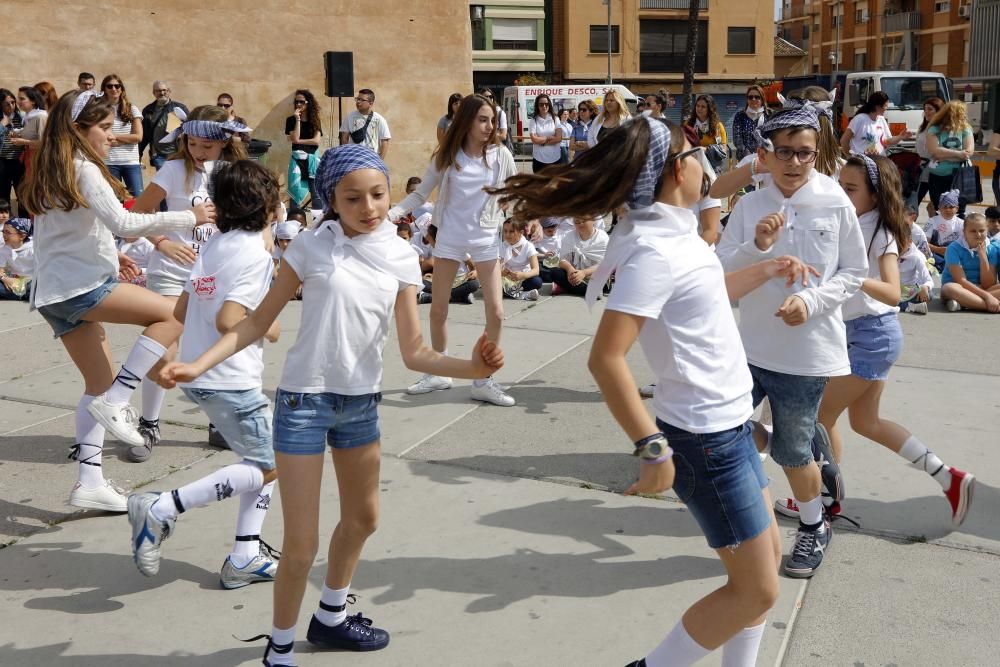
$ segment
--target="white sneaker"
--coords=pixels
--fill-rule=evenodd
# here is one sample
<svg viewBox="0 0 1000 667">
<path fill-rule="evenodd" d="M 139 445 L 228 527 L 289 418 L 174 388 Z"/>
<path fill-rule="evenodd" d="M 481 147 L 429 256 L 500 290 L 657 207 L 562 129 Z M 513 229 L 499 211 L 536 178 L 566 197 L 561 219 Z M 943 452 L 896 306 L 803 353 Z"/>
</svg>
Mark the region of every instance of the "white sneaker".
<svg viewBox="0 0 1000 667">
<path fill-rule="evenodd" d="M 468 293 L 464 299 L 464 303 L 471 305 L 475 303 L 475 297 L 473 293 Z"/>
<path fill-rule="evenodd" d="M 504 407 L 512 407 L 515 403 L 514 398 L 504 392 L 496 382 L 490 377 L 486 383 L 480 386 L 472 385 L 470 395 L 472 399 Z"/>
<path fill-rule="evenodd" d="M 69 504 L 76 507 L 101 510 L 109 512 L 123 513 L 128 511 L 127 500 L 123 490 L 115 485 L 111 480 L 105 480 L 102 486 L 94 488 L 83 487 L 80 482 L 76 482 L 69 499 Z"/>
<path fill-rule="evenodd" d="M 915 314 L 919 314 L 924 315 L 928 314 L 928 304 L 923 302 L 915 303 L 908 306 L 907 311 Z"/>
<path fill-rule="evenodd" d="M 536 288 L 522 294 L 522 300 L 535 301 L 539 300 L 539 292 Z"/>
<path fill-rule="evenodd" d="M 432 301 L 432 294 L 427 292 L 420 292 L 417 297 L 418 303 L 419 305 L 430 304 Z"/>
<path fill-rule="evenodd" d="M 87 407 L 88 411 L 95 420 L 104 427 L 117 439 L 134 447 L 142 447 L 146 442 L 138 430 L 139 417 L 136 411 L 129 403 L 117 404 L 111 404 L 106 399 L 106 394 L 102 394 L 94 399 Z"/>
<path fill-rule="evenodd" d="M 642 398 L 652 398 L 654 395 L 656 384 L 652 383 L 639 388 L 639 393 Z"/>
<path fill-rule="evenodd" d="M 433 391 L 450 389 L 452 386 L 452 379 L 429 374 L 425 374 L 414 384 L 408 387 L 406 391 L 407 394 L 414 395 L 429 393 Z"/>
<path fill-rule="evenodd" d="M 949 312 L 957 312 L 961 310 L 961 305 L 957 301 L 953 299 L 948 299 L 945 304 L 946 310 Z"/>
</svg>

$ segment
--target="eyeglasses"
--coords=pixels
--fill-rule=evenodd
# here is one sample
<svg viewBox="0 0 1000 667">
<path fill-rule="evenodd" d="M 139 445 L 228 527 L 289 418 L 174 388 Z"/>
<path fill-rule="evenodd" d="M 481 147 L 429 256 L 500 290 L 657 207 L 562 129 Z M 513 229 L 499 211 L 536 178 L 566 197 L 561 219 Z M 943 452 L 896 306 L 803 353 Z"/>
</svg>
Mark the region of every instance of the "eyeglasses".
<svg viewBox="0 0 1000 667">
<path fill-rule="evenodd" d="M 809 164 L 815 161 L 818 155 L 818 151 L 804 149 L 796 151 L 788 147 L 778 147 L 773 150 L 774 155 L 781 161 L 790 161 L 794 155 L 801 164 Z"/>
<path fill-rule="evenodd" d="M 372 101 L 365 97 L 355 97 L 355 102 L 370 102 Z"/>
<path fill-rule="evenodd" d="M 546 102 L 539 102 L 537 105 L 537 106 L 542 107 L 549 107 L 550 105 L 550 103 Z"/>
<path fill-rule="evenodd" d="M 303 99 L 303 100 L 296 99 L 295 101 L 294 99 L 294 105 L 306 105 L 307 101 Z"/>
<path fill-rule="evenodd" d="M 120 84 L 110 83 L 105 85 L 105 89 L 121 89 L 122 85 Z"/>
<path fill-rule="evenodd" d="M 485 92 L 482 96 L 493 101 L 494 97 L 492 94 L 485 94 Z"/>
<path fill-rule="evenodd" d="M 703 146 L 699 146 L 668 157 L 666 161 L 668 163 L 677 162 L 682 160 L 687 157 L 695 154 L 703 150 Z"/>
<path fill-rule="evenodd" d="M 747 99 L 750 100 L 762 100 L 762 97 L 758 95 L 747 95 Z"/>
<path fill-rule="evenodd" d="M 228 109 L 232 107 L 232 104 L 220 103 L 219 102 L 217 106 L 218 106 L 225 109 Z"/>
</svg>

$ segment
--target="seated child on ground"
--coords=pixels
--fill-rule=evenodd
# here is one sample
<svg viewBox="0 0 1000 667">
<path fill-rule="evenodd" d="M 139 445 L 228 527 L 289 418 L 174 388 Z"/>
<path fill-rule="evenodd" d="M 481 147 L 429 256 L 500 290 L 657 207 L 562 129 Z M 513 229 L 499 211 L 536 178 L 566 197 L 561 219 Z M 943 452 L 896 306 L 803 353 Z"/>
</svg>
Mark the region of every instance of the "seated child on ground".
<svg viewBox="0 0 1000 667">
<path fill-rule="evenodd" d="M 307 221 L 306 212 L 302 209 L 295 207 L 287 208 L 285 219 L 285 221 L 294 221 L 298 223 L 301 231 L 307 229 Z"/>
<path fill-rule="evenodd" d="M 968 213 L 965 220 L 962 237 L 950 244 L 945 253 L 946 267 L 942 274 L 941 298 L 950 312 L 966 309 L 996 313 L 1000 312 L 1000 287 L 997 283 L 997 271 L 1000 264 L 1000 245 L 991 243 L 987 235 L 986 217 L 980 213 Z"/>
<path fill-rule="evenodd" d="M 146 277 L 149 260 L 155 249 L 152 243 L 144 237 L 117 238 L 117 245 L 119 253 L 134 261 L 140 272 L 140 273 L 129 281 L 133 284 L 142 286 L 146 286 Z"/>
<path fill-rule="evenodd" d="M 450 303 L 474 304 L 474 293 L 480 289 L 480 285 L 475 267 L 468 255 L 465 262 L 460 264 L 452 285 Z M 418 304 L 429 304 L 432 300 L 432 273 L 425 272 L 423 279 L 424 283 L 424 290 L 418 294 Z M 429 249 L 433 249 L 436 242 L 437 226 L 432 224 L 427 227 L 424 240 Z M 423 272 L 426 260 L 433 268 L 433 258 L 428 252 L 428 258 L 420 257 L 421 268 Z"/>
<path fill-rule="evenodd" d="M 985 214 L 988 230 L 988 234 L 992 242 L 996 243 L 1000 243 L 1000 207 L 992 206 L 985 209 Z"/>
<path fill-rule="evenodd" d="M 938 215 L 932 218 L 925 224 L 924 229 L 928 239 L 928 244 L 932 252 L 936 268 L 942 272 L 945 267 L 945 254 L 949 244 L 961 238 L 963 234 L 963 220 L 958 215 L 959 206 L 958 204 L 959 190 L 952 190 L 941 195 L 939 200 Z"/>
<path fill-rule="evenodd" d="M 542 237 L 535 243 L 535 247 L 539 254 L 540 261 L 539 276 L 543 283 L 553 283 L 551 270 L 559 265 L 559 251 L 561 238 L 559 220 L 558 218 L 544 218 L 539 222 L 542 229 Z"/>
<path fill-rule="evenodd" d="M 552 269 L 553 287 L 553 295 L 565 292 L 580 296 L 585 296 L 590 277 L 604 257 L 609 238 L 607 233 L 596 228 L 596 221 L 591 218 L 574 218 L 574 230 L 566 234 L 560 242 L 560 261 L 558 267 Z"/>
<path fill-rule="evenodd" d="M 899 306 L 901 311 L 927 315 L 928 309 L 928 304 L 931 300 L 931 289 L 933 285 L 933 280 L 927 265 L 927 259 L 911 239 L 901 248 L 898 260 L 901 290 L 901 299 Z"/>
<path fill-rule="evenodd" d="M 30 282 L 35 266 L 33 243 L 30 239 L 31 221 L 24 218 L 7 219 L 2 226 L 2 234 L 4 245 L 0 247 L 0 300 L 28 300 L 30 292 Z"/>
<path fill-rule="evenodd" d="M 932 254 L 928 244 L 927 237 L 922 227 L 916 222 L 919 215 L 917 208 L 907 205 L 905 208 L 905 215 L 910 225 L 911 231 L 911 240 L 916 249 L 928 259 L 932 258 Z"/>
<path fill-rule="evenodd" d="M 528 222 L 516 222 L 509 219 L 503 223 L 502 267 L 501 272 L 504 295 L 511 298 L 535 301 L 539 298 L 539 290 L 542 286 L 542 280 L 539 276 L 539 267 L 538 252 L 535 247 L 523 234 Z"/>
<path fill-rule="evenodd" d="M 413 233 L 410 224 L 401 222 L 396 224 L 396 232 L 399 237 L 409 242 L 412 242 Z"/>
</svg>

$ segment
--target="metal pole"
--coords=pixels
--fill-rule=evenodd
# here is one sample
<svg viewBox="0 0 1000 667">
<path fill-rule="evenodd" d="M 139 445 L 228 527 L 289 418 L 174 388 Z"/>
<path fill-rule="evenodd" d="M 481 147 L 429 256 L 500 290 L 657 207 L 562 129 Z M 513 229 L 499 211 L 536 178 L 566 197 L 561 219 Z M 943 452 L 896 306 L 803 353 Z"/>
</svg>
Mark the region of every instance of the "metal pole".
<svg viewBox="0 0 1000 667">
<path fill-rule="evenodd" d="M 612 20 L 611 15 L 611 0 L 604 0 L 607 6 L 607 38 L 608 42 L 607 49 L 607 74 L 606 83 L 610 85 L 613 83 L 612 78 L 612 37 L 611 24 Z"/>
</svg>

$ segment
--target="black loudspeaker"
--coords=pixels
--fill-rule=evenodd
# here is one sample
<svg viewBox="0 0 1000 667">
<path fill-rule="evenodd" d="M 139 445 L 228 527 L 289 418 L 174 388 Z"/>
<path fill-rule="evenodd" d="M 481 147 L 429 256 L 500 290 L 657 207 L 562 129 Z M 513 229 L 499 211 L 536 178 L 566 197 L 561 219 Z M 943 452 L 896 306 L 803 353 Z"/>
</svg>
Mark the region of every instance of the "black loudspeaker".
<svg viewBox="0 0 1000 667">
<path fill-rule="evenodd" d="M 325 70 L 325 82 L 326 88 L 325 93 L 327 97 L 353 97 L 355 93 L 354 89 L 353 68 L 353 52 L 335 52 L 329 51 L 324 54 Z"/>
</svg>

